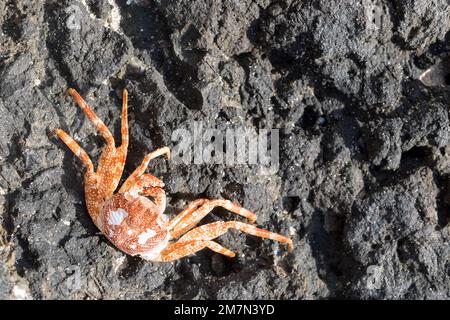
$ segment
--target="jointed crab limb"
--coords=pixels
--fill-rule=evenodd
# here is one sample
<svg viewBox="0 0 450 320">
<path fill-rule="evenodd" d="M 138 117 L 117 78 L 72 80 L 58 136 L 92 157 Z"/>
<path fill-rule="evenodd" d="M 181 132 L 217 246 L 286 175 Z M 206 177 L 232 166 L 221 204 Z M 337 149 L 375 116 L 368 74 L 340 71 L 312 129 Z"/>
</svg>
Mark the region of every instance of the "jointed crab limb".
<svg viewBox="0 0 450 320">
<path fill-rule="evenodd" d="M 162 251 L 160 257 L 156 260 L 163 262 L 176 260 L 199 251 L 206 247 L 216 252 L 230 257 L 234 257 L 235 253 L 213 241 L 212 240 L 226 233 L 231 228 L 256 236 L 274 240 L 288 245 L 288 250 L 291 251 L 293 247 L 292 240 L 279 234 L 273 233 L 263 229 L 257 228 L 252 225 L 247 224 L 237 221 L 220 221 L 204 225 L 196 228 L 190 231 L 183 236 L 176 242 L 170 245 Z"/>
<path fill-rule="evenodd" d="M 192 240 L 194 241 L 183 242 L 179 242 L 171 244 L 165 249 L 161 252 L 160 256 L 155 261 L 164 262 L 173 261 L 184 257 L 197 252 L 207 247 L 212 250 L 216 252 L 230 257 L 234 257 L 235 253 L 213 241 L 209 240 Z"/>
<path fill-rule="evenodd" d="M 127 113 L 128 99 L 128 92 L 125 88 L 123 91 L 122 99 L 123 98 L 122 103 L 122 107 L 121 128 L 121 148 L 125 149 L 126 150 L 128 146 L 129 140 L 129 136 L 128 117 Z"/>
<path fill-rule="evenodd" d="M 172 230 L 177 224 L 187 216 L 192 214 L 198 207 L 202 205 L 208 201 L 207 199 L 196 199 L 188 204 L 188 206 L 183 210 L 174 218 L 169 222 L 167 226 L 168 230 Z"/>
<path fill-rule="evenodd" d="M 253 223 L 256 219 L 256 214 L 231 202 L 232 201 L 221 199 L 214 200 L 208 200 L 202 204 L 199 208 L 187 214 L 172 227 L 171 234 L 174 238 L 176 238 L 185 233 L 195 226 L 199 221 L 209 213 L 216 207 L 219 206 L 224 208 L 234 213 L 242 216 L 248 219 Z"/>
<path fill-rule="evenodd" d="M 190 231 L 180 238 L 177 242 L 188 242 L 194 240 L 211 240 L 224 234 L 231 228 L 256 236 L 260 237 L 274 240 L 288 245 L 288 250 L 291 251 L 293 247 L 292 240 L 288 238 L 278 234 L 262 229 L 256 227 L 248 224 L 237 221 L 218 221 L 213 223 L 207 224 L 196 228 Z"/>
<path fill-rule="evenodd" d="M 108 128 L 101 119 L 99 119 L 92 109 L 84 100 L 78 93 L 75 89 L 69 88 L 67 91 L 68 94 L 70 94 L 78 105 L 95 126 L 96 128 L 105 139 L 109 146 L 115 146 L 114 138 Z"/>
<path fill-rule="evenodd" d="M 154 187 L 164 188 L 164 184 L 160 179 L 150 174 L 146 173 L 135 179 L 133 186 L 132 184 L 129 189 L 126 189 L 122 191 L 125 192 L 129 191 L 133 192 L 138 192 L 138 193 L 147 188 Z"/>
<path fill-rule="evenodd" d="M 122 174 L 127 153 L 127 143 L 116 149 L 114 139 L 109 130 L 102 121 L 98 118 L 94 112 L 74 89 L 68 89 L 67 93 L 71 95 L 86 115 L 92 121 L 96 128 L 106 140 L 107 144 L 104 149 L 100 157 L 98 166 L 95 174 L 92 163 L 88 156 L 68 135 L 61 131 L 55 131 L 59 138 L 65 142 L 72 150 L 86 165 L 90 174 L 85 177 L 85 187 L 86 201 L 90 215 L 95 219 L 101 206 L 99 204 L 112 196 L 120 180 Z M 127 94 L 125 90 L 123 97 L 124 97 L 122 112 L 122 136 L 126 135 L 124 140 L 128 140 L 127 103 Z"/>
<path fill-rule="evenodd" d="M 151 152 L 145 156 L 141 164 L 136 169 L 132 174 L 131 176 L 140 176 L 144 173 L 148 166 L 150 161 L 155 158 L 160 156 L 165 155 L 167 159 L 170 159 L 170 149 L 167 147 L 162 147 L 158 149 L 152 152 Z"/>
<path fill-rule="evenodd" d="M 57 135 L 59 139 L 61 139 L 69 148 L 83 163 L 86 167 L 88 172 L 92 173 L 94 172 L 94 168 L 91 160 L 87 153 L 81 148 L 77 142 L 70 137 L 67 133 L 60 129 L 56 129 L 52 132 Z"/>
<path fill-rule="evenodd" d="M 153 159 L 157 157 L 162 155 L 166 155 L 167 158 L 170 159 L 170 149 L 167 147 L 162 147 L 150 153 L 145 156 L 142 162 L 135 170 L 127 179 L 118 192 L 122 193 L 127 191 L 131 189 L 133 185 L 135 185 L 140 176 L 143 175 L 148 166 L 149 162 Z"/>
</svg>

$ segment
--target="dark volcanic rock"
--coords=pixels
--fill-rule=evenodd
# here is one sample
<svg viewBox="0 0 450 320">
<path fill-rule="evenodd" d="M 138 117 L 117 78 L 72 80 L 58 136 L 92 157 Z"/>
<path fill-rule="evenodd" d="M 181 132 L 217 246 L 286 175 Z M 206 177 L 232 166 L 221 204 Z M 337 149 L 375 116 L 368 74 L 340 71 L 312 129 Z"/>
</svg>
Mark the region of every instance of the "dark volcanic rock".
<svg viewBox="0 0 450 320">
<path fill-rule="evenodd" d="M 152 299 L 312 299 L 343 297 L 360 298 L 450 299 L 449 272 L 449 166 L 449 106 L 450 6 L 446 0 L 412 0 L 406 1 L 364 0 L 351 2 L 322 0 L 294 1 L 117 0 L 11 1 L 0 1 L 0 298 L 65 299 L 125 298 Z M 232 231 L 218 240 L 238 254 L 233 260 L 205 250 L 175 263 L 155 264 L 121 253 L 98 232 L 87 213 L 84 202 L 82 165 L 61 142 L 48 136 L 58 126 L 69 132 L 96 162 L 105 143 L 84 115 L 63 92 L 69 87 L 76 87 L 118 138 L 120 131 L 121 89 L 129 89 L 130 146 L 124 176 L 130 174 L 147 152 L 163 145 L 177 146 L 176 134 L 187 136 L 198 125 L 225 133 L 227 129 L 246 128 L 250 130 L 279 129 L 279 162 L 273 171 L 250 163 L 222 164 L 156 160 L 149 169 L 164 180 L 169 197 L 167 214 L 173 216 L 195 198 L 229 198 L 257 213 L 259 226 L 292 237 L 296 248 L 290 253 L 277 243 Z M 203 221 L 237 218 L 219 208 Z M 213 139 L 209 135 L 204 142 L 205 147 Z"/>
<path fill-rule="evenodd" d="M 354 212 L 348 219 L 344 232 L 344 238 L 361 272 L 352 282 L 352 289 L 355 296 L 370 298 L 412 298 L 422 291 L 425 298 L 435 299 L 448 297 L 448 274 L 441 272 L 448 265 L 450 250 L 446 243 L 448 232 L 442 232 L 436 229 L 438 218 L 436 199 L 438 195 L 438 190 L 433 178 L 432 172 L 428 167 L 416 171 L 406 178 L 401 180 L 395 185 L 383 187 L 365 196 L 354 204 Z"/>
</svg>

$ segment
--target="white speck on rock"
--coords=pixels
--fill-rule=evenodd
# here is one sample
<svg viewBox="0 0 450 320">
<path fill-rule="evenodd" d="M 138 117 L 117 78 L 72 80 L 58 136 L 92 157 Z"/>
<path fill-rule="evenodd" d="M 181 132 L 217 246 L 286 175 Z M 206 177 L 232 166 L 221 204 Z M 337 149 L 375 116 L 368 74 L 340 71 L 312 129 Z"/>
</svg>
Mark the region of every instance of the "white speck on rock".
<svg viewBox="0 0 450 320">
<path fill-rule="evenodd" d="M 123 263 L 126 257 L 125 255 L 122 256 L 116 259 L 115 260 L 113 263 L 113 269 L 116 274 L 118 270 Z"/>
<path fill-rule="evenodd" d="M 137 0 L 127 0 L 126 5 L 129 5 L 140 4 L 141 1 Z"/>
<path fill-rule="evenodd" d="M 105 25 L 106 26 L 119 33 L 120 29 L 121 16 L 120 13 L 119 8 L 115 0 L 108 0 L 108 2 L 112 7 L 110 16 Z"/>
<path fill-rule="evenodd" d="M 26 288 L 23 287 L 19 285 L 15 285 L 12 290 L 12 294 L 15 299 L 23 300 L 27 300 L 31 298 L 30 297 L 27 292 Z"/>
<path fill-rule="evenodd" d="M 296 231 L 294 227 L 292 226 L 290 226 L 289 229 L 289 233 L 292 237 L 296 232 Z"/>
<path fill-rule="evenodd" d="M 108 3 L 112 6 L 111 11 L 109 16 L 105 19 L 99 19 L 91 12 L 89 7 L 85 0 L 80 0 L 80 1 L 85 7 L 88 12 L 91 19 L 99 21 L 103 24 L 104 27 L 111 29 L 116 32 L 120 34 L 121 34 L 120 27 L 121 17 L 119 8 L 115 0 L 108 0 Z"/>
</svg>

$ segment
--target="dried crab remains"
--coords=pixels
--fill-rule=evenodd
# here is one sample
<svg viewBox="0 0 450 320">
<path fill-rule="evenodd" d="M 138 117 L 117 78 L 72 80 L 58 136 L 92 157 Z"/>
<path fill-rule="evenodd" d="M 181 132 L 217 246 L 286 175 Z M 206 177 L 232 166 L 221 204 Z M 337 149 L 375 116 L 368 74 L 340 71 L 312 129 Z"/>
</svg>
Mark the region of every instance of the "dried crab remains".
<svg viewBox="0 0 450 320">
<path fill-rule="evenodd" d="M 121 124 L 121 145 L 116 147 L 115 140 L 107 127 L 96 115 L 92 109 L 74 89 L 69 89 L 68 92 L 107 142 L 99 160 L 99 164 L 96 172 L 89 156 L 67 133 L 60 129 L 53 131 L 83 163 L 86 168 L 84 179 L 86 204 L 89 214 L 97 228 L 119 249 L 133 256 L 138 255 L 146 260 L 161 262 L 174 261 L 206 248 L 233 258 L 235 253 L 212 240 L 227 232 L 231 228 L 259 237 L 271 239 L 288 245 L 288 249 L 292 250 L 292 240 L 281 235 L 238 221 L 218 221 L 192 229 L 197 223 L 217 206 L 222 207 L 253 222 L 256 220 L 256 214 L 237 205 L 228 200 L 220 199 L 213 200 L 199 199 L 191 202 L 184 210 L 171 220 L 164 214 L 166 206 L 166 196 L 163 189 L 164 184 L 161 180 L 145 171 L 150 161 L 156 157 L 164 155 L 170 160 L 170 151 L 168 147 L 162 147 L 146 155 L 142 162 L 123 184 L 117 193 L 113 193 L 118 186 L 124 168 L 129 140 L 129 133 L 127 115 L 128 92 L 124 89 Z M 173 243 L 171 239 L 179 239 Z"/>
</svg>

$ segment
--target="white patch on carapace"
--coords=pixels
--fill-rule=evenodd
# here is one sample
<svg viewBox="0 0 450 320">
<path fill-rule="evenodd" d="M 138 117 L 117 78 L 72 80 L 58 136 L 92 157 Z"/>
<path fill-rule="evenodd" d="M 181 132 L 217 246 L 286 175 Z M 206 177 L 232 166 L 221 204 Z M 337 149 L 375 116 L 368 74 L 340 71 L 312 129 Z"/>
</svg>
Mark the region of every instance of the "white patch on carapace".
<svg viewBox="0 0 450 320">
<path fill-rule="evenodd" d="M 131 187 L 127 193 L 133 197 L 138 197 L 139 195 L 138 188 L 134 187 L 132 187 L 132 189 Z"/>
<path fill-rule="evenodd" d="M 108 218 L 108 224 L 111 225 L 120 225 L 124 219 L 128 216 L 128 214 L 124 209 L 120 208 L 115 211 L 111 211 Z"/>
<path fill-rule="evenodd" d="M 151 229 L 147 229 L 146 231 L 139 235 L 138 242 L 139 244 L 143 245 L 152 237 L 156 235 L 156 233 L 155 231 Z"/>
<path fill-rule="evenodd" d="M 132 235 L 133 234 L 133 230 L 128 230 L 127 233 L 127 235 Z"/>
<path fill-rule="evenodd" d="M 167 246 L 170 239 L 170 235 L 168 234 L 165 239 L 161 241 L 158 245 L 154 247 L 150 250 L 144 253 L 140 254 L 140 256 L 144 259 L 148 261 L 155 261 L 160 255 L 161 251 L 165 249 Z"/>
</svg>

